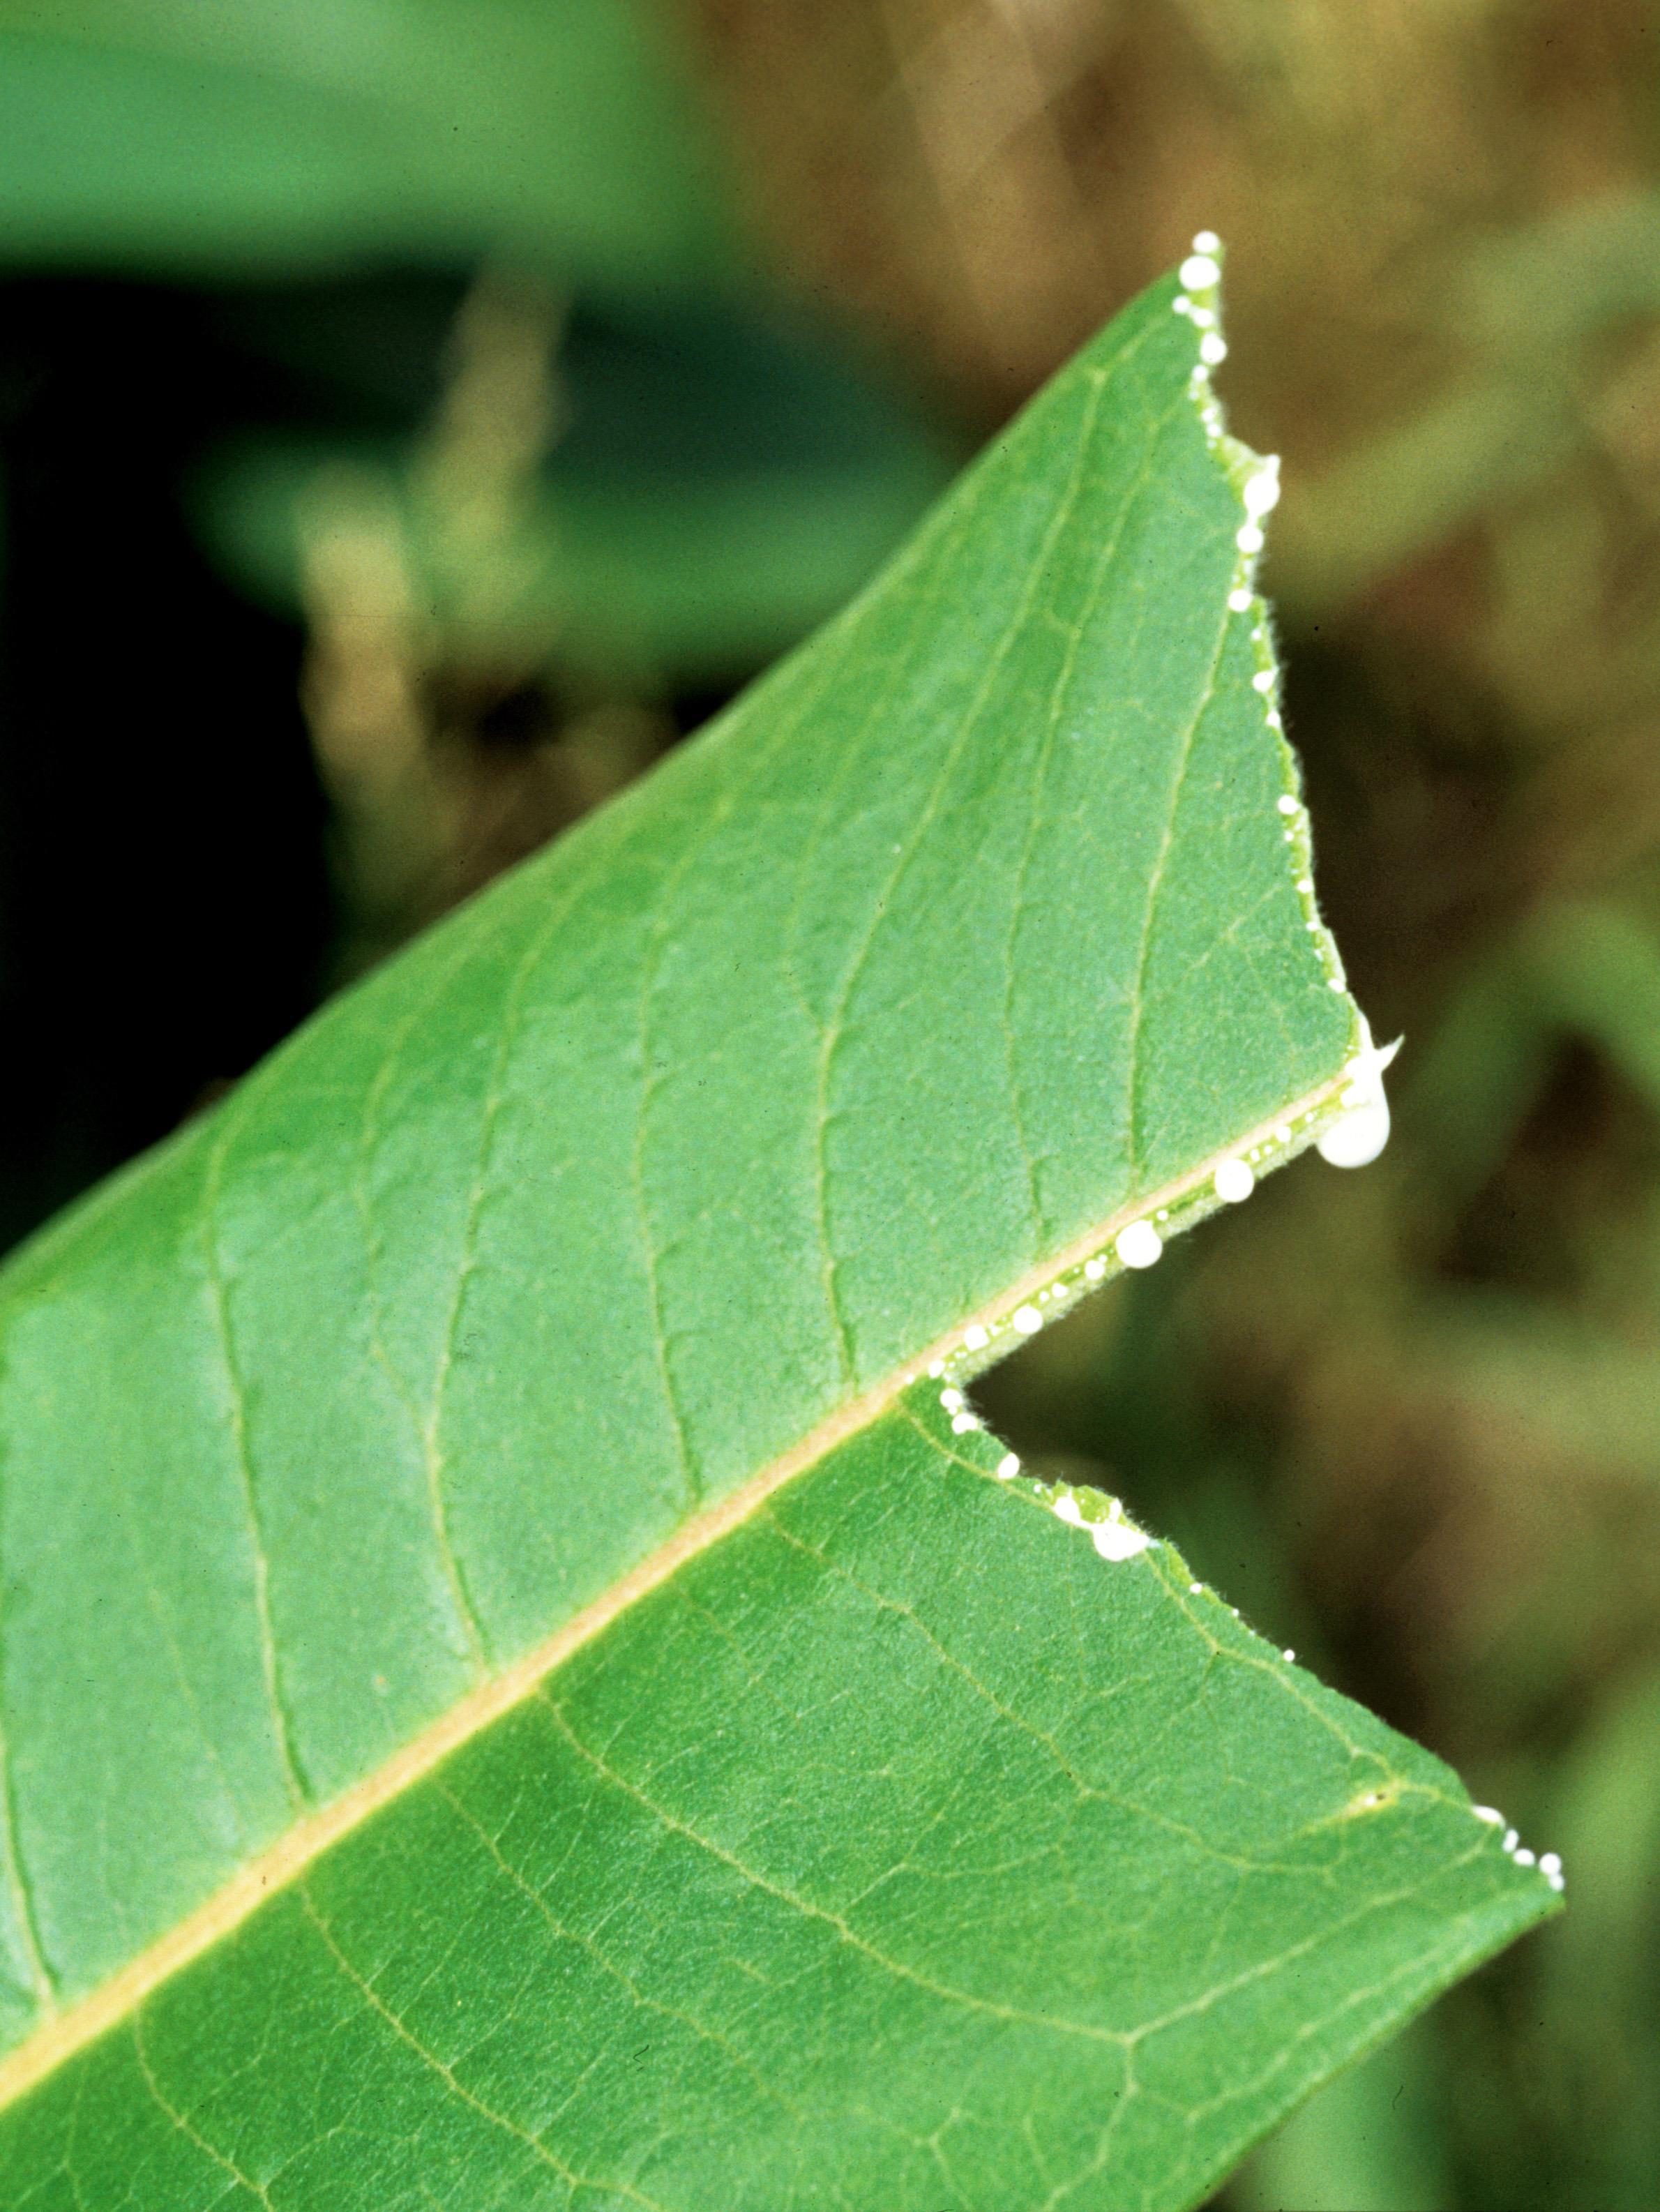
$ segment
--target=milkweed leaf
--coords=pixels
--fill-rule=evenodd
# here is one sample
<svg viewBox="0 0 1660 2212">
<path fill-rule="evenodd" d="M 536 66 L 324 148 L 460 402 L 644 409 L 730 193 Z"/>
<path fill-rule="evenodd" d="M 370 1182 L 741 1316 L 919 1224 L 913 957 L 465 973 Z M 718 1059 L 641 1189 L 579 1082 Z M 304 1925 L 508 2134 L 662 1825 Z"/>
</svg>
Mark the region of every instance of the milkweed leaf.
<svg viewBox="0 0 1660 2212">
<path fill-rule="evenodd" d="M 1002 435 L 864 596 L 682 752 L 322 1013 L 229 1099 L 36 1241 L 0 1283 L 0 1723 L 3 1723 L 0 2167 L 20 2208 L 524 2207 L 1017 2209 L 1190 2205 L 1299 2096 L 1554 1902 L 1441 1765 L 1272 1652 L 1110 1500 L 1027 1480 L 968 1402 L 974 1370 L 1353 1112 L 1377 1113 L 1377 1063 L 1311 900 L 1307 836 L 1251 573 L 1271 473 L 1224 436 L 1209 391 L 1215 270 L 1206 253 L 1128 308 Z"/>
</svg>

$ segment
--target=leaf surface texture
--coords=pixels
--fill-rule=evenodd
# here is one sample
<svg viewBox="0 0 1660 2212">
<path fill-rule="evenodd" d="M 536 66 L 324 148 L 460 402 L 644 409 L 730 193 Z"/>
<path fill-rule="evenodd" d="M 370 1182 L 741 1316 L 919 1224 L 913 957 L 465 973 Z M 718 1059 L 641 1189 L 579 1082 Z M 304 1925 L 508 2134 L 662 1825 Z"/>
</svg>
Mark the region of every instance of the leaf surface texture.
<svg viewBox="0 0 1660 2212">
<path fill-rule="evenodd" d="M 320 2207 L 1015 2208 L 1189 2205 L 1299 2094 L 1552 1905 L 1437 1764 L 1270 1653 L 1160 1545 L 1116 1557 L 1103 1503 L 1004 1478 L 955 1381 L 1099 1279 L 1126 1225 L 1170 1232 L 1212 1204 L 1220 1162 L 1274 1165 L 1337 1114 L 1361 1034 L 1306 888 L 1307 842 L 1239 540 L 1254 463 L 1224 438 L 1170 283 L 1133 306 L 1001 437 L 863 598 L 661 769 L 322 1013 L 226 1103 L 70 1215 L 11 1264 L 0 1304 L 0 1727 L 3 1727 L 0 2172 L 30 2208 Z"/>
</svg>

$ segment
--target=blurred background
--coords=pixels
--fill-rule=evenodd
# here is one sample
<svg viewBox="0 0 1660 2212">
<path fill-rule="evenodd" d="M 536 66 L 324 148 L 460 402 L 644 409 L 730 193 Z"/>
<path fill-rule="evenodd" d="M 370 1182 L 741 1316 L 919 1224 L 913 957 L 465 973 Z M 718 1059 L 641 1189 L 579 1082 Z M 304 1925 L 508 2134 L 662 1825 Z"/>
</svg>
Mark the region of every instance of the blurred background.
<svg viewBox="0 0 1660 2212">
<path fill-rule="evenodd" d="M 0 1105 L 0 1234 L 9 1240 L 219 1093 L 323 997 L 641 770 L 856 589 L 980 440 L 1202 226 L 1227 240 L 1232 427 L 1286 464 L 1269 560 L 1328 912 L 1378 1036 L 1403 1032 L 1395 1143 L 1362 1176 L 1305 1164 L 1030 1346 L 982 1387 L 985 1408 L 1035 1466 L 1117 1489 L 1274 1639 L 1440 1753 L 1567 1869 L 1571 1910 L 1312 2101 L 1228 2188 L 1231 2212 L 1652 2212 L 1660 2187 L 1660 8 L 1636 0 L 0 0 L 0 988 L 9 1057 Z"/>
</svg>

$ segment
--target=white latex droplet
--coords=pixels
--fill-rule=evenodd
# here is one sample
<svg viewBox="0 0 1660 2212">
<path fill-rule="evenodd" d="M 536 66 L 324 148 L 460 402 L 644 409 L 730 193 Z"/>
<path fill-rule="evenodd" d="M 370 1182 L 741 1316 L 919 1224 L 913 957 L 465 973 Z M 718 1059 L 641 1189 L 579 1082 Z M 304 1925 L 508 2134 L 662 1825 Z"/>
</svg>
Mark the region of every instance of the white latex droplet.
<svg viewBox="0 0 1660 2212">
<path fill-rule="evenodd" d="M 1087 1279 L 1098 1282 L 1106 1273 L 1106 1262 L 1098 1255 L 1086 1261 L 1084 1272 Z"/>
<path fill-rule="evenodd" d="M 1014 1328 L 1023 1334 L 1030 1335 L 1037 1333 L 1043 1328 L 1043 1316 L 1035 1306 L 1029 1304 L 1018 1308 L 1012 1318 Z"/>
<path fill-rule="evenodd" d="M 976 1351 L 986 1347 L 989 1341 L 988 1332 L 982 1325 L 974 1324 L 965 1330 L 964 1339 L 964 1347 L 970 1351 Z"/>
<path fill-rule="evenodd" d="M 1390 1133 L 1390 1116 L 1387 1101 L 1380 1098 L 1347 1112 L 1317 1139 L 1317 1152 L 1329 1164 L 1344 1169 L 1357 1169 L 1371 1164 L 1383 1152 Z"/>
<path fill-rule="evenodd" d="M 1204 229 L 1195 234 L 1192 241 L 1193 249 L 1195 253 L 1213 256 L 1219 252 L 1221 242 L 1218 234 L 1213 230 Z"/>
<path fill-rule="evenodd" d="M 1382 1077 L 1399 1048 L 1399 1040 L 1381 1051 L 1373 1045 L 1369 1028 L 1362 1018 L 1362 1048 L 1347 1071 L 1349 1080 L 1343 1094 L 1346 1110 L 1317 1140 L 1316 1147 L 1322 1158 L 1334 1166 L 1350 1170 L 1369 1164 L 1382 1154 L 1390 1133 L 1390 1114 Z"/>
<path fill-rule="evenodd" d="M 1018 1455 L 1008 1452 L 999 1462 L 995 1471 L 998 1479 L 1006 1480 L 1010 1479 L 1019 1472 L 1021 1463 Z"/>
<path fill-rule="evenodd" d="M 1216 260 L 1207 253 L 1196 252 L 1184 260 L 1178 271 L 1178 278 L 1183 288 L 1190 293 L 1211 289 L 1219 282 L 1221 270 Z"/>
<path fill-rule="evenodd" d="M 1229 1203 L 1241 1203 L 1250 1196 L 1255 1187 L 1256 1177 L 1253 1170 L 1247 1162 L 1237 1158 L 1225 1161 L 1219 1165 L 1213 1177 L 1213 1185 L 1218 1197 Z"/>
<path fill-rule="evenodd" d="M 1141 1269 L 1153 1266 L 1163 1254 L 1163 1240 L 1151 1222 L 1142 1221 L 1128 1224 L 1115 1239 L 1115 1248 L 1119 1260 L 1127 1268 Z"/>
<path fill-rule="evenodd" d="M 1135 1556 L 1149 1548 L 1152 1540 L 1141 1530 L 1122 1519 L 1094 1523 L 1090 1531 L 1097 1553 L 1104 1559 L 1122 1562 Z"/>
<path fill-rule="evenodd" d="M 1215 331 L 1207 331 L 1201 340 L 1200 348 L 1201 358 L 1209 367 L 1219 366 L 1227 357 L 1227 346 L 1225 341 Z"/>
</svg>

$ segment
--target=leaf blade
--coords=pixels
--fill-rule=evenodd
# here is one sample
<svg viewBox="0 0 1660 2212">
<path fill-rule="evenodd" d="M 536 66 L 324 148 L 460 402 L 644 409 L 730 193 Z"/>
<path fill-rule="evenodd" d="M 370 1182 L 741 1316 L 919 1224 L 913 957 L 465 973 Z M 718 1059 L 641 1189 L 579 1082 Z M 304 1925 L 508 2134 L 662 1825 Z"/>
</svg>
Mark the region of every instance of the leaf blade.
<svg viewBox="0 0 1660 2212">
<path fill-rule="evenodd" d="M 311 2203 L 354 2109 L 391 2116 L 376 2138 L 376 2201 L 471 2202 L 509 2175 L 538 2203 L 577 2177 L 604 2203 L 739 2207 L 873 2201 L 924 2212 L 943 2184 L 971 2206 L 1189 2203 L 1321 2073 L 1551 1905 L 1435 1762 L 1279 1661 L 1162 1547 L 1112 1565 L 1035 1490 L 1017 1497 L 988 1474 L 989 1440 L 952 1440 L 930 1390 L 864 1430 L 615 1620 L 535 1693 L 318 1861 L 216 1952 L 173 1981 L 23 2109 L 57 2160 L 70 2114 L 124 2162 L 176 2155 L 176 2112 L 218 2154 L 197 2149 L 197 2186 L 220 2188 L 228 2166 L 278 2204 Z M 260 2035 L 250 2084 L 247 2023 L 301 2021 L 334 2055 L 293 2091 L 283 2039 Z M 1157 1730 L 1225 1731 L 1234 1768 L 1220 1802 L 1213 1759 L 1159 1761 Z M 1391 1880 L 1351 1862 L 1350 1830 L 1394 1822 Z M 449 2121 L 460 2134 L 435 2166 L 428 2148 Z M 781 1804 L 767 1784 L 781 1770 L 795 1785 Z"/>
<path fill-rule="evenodd" d="M 1307 842 L 1279 728 L 1259 605 L 1241 586 L 1245 458 L 1219 439 L 1195 340 L 1166 284 L 1138 302 L 1010 430 L 861 599 L 692 746 L 317 1019 L 222 1109 L 14 1263 L 0 1295 L 0 1534 L 9 1577 L 0 1628 L 12 1850 L 63 2010 L 0 2066 L 21 2130 L 112 2081 L 111 2141 L 131 2138 L 141 2097 L 218 2187 L 252 2168 L 198 2124 L 221 2093 L 208 2075 L 178 2105 L 140 2040 L 170 2018 L 190 2045 L 275 1926 L 274 1976 L 237 1999 L 257 2024 L 288 1973 L 352 1977 L 295 1923 L 309 1885 L 362 1864 L 387 1821 L 426 1815 L 441 1772 L 515 1736 L 544 1676 L 582 1668 L 712 1559 L 742 1584 L 745 1539 L 783 1494 L 890 1429 L 895 1397 L 938 1370 L 913 1413 L 982 1440 L 938 1386 L 1006 1348 L 1103 1277 L 1121 1228 L 1164 1236 L 1220 1201 L 1220 1164 L 1276 1164 L 1337 1113 L 1359 1029 L 1303 878 Z M 915 1664 L 882 1662 L 870 1701 L 909 1759 L 927 1748 Z M 510 2123 L 496 2193 L 586 2186 Z M 1403 1964 L 1394 2015 L 1482 1948 L 1449 1901 L 1434 1972 Z M 1177 2203 L 1190 2179 L 1166 2135 L 1142 2159 L 1146 2201 Z M 1504 1863 L 1505 1929 L 1550 1908 L 1548 1889 Z M 634 2148 L 600 2179 L 630 2203 L 648 2118 L 633 2106 Z M 441 2057 L 445 2101 L 504 2133 Z M 408 2058 L 414 2045 L 376 2011 L 375 1967 L 355 1996 Z M 40 2011 L 19 1973 L 9 2015 L 15 2040 Z M 1274 2105 L 1268 2092 L 1229 2124 L 1235 2148 Z M 1065 1985 L 1077 1962 L 1051 1943 L 1037 1965 Z M 942 1516 L 929 1541 L 948 1560 L 962 1530 Z M 846 2137 L 855 2106 L 842 2095 L 824 2142 Z M 1006 1561 L 998 1602 L 1018 1611 L 1023 1586 Z M 910 1474 L 955 1459 L 937 1435 Z M 556 2073 L 571 2046 L 536 2045 Z"/>
</svg>

